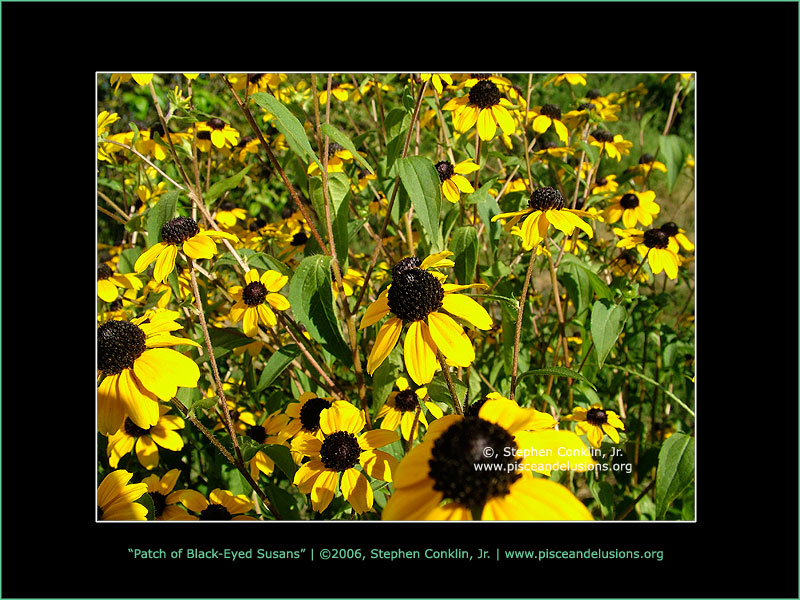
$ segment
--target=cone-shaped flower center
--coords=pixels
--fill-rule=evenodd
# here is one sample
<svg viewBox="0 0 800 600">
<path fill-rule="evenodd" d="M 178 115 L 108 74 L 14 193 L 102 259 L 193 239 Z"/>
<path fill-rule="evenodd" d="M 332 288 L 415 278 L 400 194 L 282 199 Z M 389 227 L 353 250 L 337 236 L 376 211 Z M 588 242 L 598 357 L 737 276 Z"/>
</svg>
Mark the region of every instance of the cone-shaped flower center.
<svg viewBox="0 0 800 600">
<path fill-rule="evenodd" d="M 672 222 L 668 222 L 661 225 L 659 229 L 667 235 L 667 236 L 672 237 L 679 233 L 679 229 L 676 223 Z"/>
<path fill-rule="evenodd" d="M 147 429 L 142 428 L 135 424 L 130 418 L 126 417 L 125 421 L 123 425 L 125 433 L 132 437 L 140 437 L 145 435 L 149 433 L 149 428 Z"/>
<path fill-rule="evenodd" d="M 209 506 L 200 513 L 199 520 L 232 520 L 232 515 L 224 506 L 217 504 L 209 504 Z"/>
<path fill-rule="evenodd" d="M 326 437 L 321 446 L 320 451 L 320 458 L 326 468 L 336 471 L 344 471 L 352 467 L 358 463 L 359 457 L 362 451 L 354 434 L 344 431 L 337 431 Z"/>
<path fill-rule="evenodd" d="M 489 399 L 485 396 L 477 400 L 468 405 L 464 412 L 465 416 L 478 417 L 480 409 L 485 403 Z"/>
<path fill-rule="evenodd" d="M 265 301 L 267 293 L 266 287 L 259 281 L 255 281 L 248 284 L 242 291 L 242 301 L 249 306 L 257 306 L 261 304 Z"/>
<path fill-rule="evenodd" d="M 552 119 L 561 120 L 561 111 L 559 107 L 553 104 L 544 104 L 541 108 L 540 113 Z"/>
<path fill-rule="evenodd" d="M 607 416 L 605 410 L 594 408 L 587 410 L 586 419 L 591 425 L 600 426 L 607 422 Z"/>
<path fill-rule="evenodd" d="M 113 270 L 109 266 L 104 263 L 98 264 L 97 279 L 99 281 L 107 279 L 113 275 Z"/>
<path fill-rule="evenodd" d="M 329 159 L 334 156 L 335 153 L 339 151 L 345 149 L 340 144 L 333 142 L 329 142 L 328 148 L 328 152 L 327 154 Z"/>
<path fill-rule="evenodd" d="M 601 93 L 599 89 L 593 88 L 588 91 L 587 90 L 586 97 L 590 99 L 595 99 L 601 97 Z"/>
<path fill-rule="evenodd" d="M 443 182 L 451 178 L 455 174 L 454 167 L 449 161 L 439 161 L 435 166 L 441 182 Z"/>
<path fill-rule="evenodd" d="M 162 241 L 169 244 L 178 245 L 200 233 L 198 225 L 192 218 L 186 217 L 176 217 L 167 222 L 162 226 L 161 233 Z"/>
<path fill-rule="evenodd" d="M 418 395 L 413 391 L 409 389 L 401 391 L 395 396 L 395 409 L 401 412 L 405 412 L 414 411 L 419 405 Z"/>
<path fill-rule="evenodd" d="M 435 441 L 429 466 L 429 475 L 434 482 L 434 489 L 443 493 L 444 497 L 467 506 L 472 510 L 480 510 L 489 499 L 506 495 L 510 491 L 510 487 L 521 475 L 517 468 L 522 459 L 515 456 L 517 446 L 512 436 L 502 427 L 480 418 L 466 416 L 463 420 L 458 421 L 451 426 Z"/>
<path fill-rule="evenodd" d="M 590 135 L 595 138 L 595 140 L 602 143 L 609 142 L 613 141 L 613 135 L 605 130 L 594 130 Z"/>
<path fill-rule="evenodd" d="M 300 420 L 304 429 L 309 432 L 315 432 L 319 427 L 319 420 L 321 411 L 330 407 L 331 402 L 322 398 L 315 397 L 310 399 L 305 403 L 300 411 Z"/>
<path fill-rule="evenodd" d="M 407 269 L 412 268 L 419 268 L 422 262 L 418 257 L 411 256 L 413 257 L 407 257 L 401 260 L 392 267 L 392 276 L 393 278 L 397 277 L 399 273 Z"/>
<path fill-rule="evenodd" d="M 480 80 L 469 90 L 469 99 L 470 103 L 477 106 L 482 109 L 488 108 L 499 103 L 501 98 L 500 91 L 494 83 L 488 80 Z"/>
<path fill-rule="evenodd" d="M 534 189 L 529 200 L 529 207 L 535 210 L 543 211 L 550 210 L 559 210 L 563 208 L 565 203 L 563 197 L 559 191 L 552 187 L 548 186 Z"/>
<path fill-rule="evenodd" d="M 225 128 L 225 123 L 222 119 L 218 118 L 213 118 L 207 121 L 207 125 L 213 129 L 217 130 L 221 130 Z"/>
<path fill-rule="evenodd" d="M 136 325 L 128 321 L 114 320 L 105 323 L 98 328 L 98 368 L 106 375 L 112 375 L 120 373 L 124 368 L 132 368 L 135 360 L 146 350 L 146 337 L 144 332 Z"/>
<path fill-rule="evenodd" d="M 654 162 L 655 161 L 655 157 L 648 153 L 646 153 L 641 156 L 639 160 L 639 164 L 649 164 Z"/>
<path fill-rule="evenodd" d="M 267 433 L 264 427 L 260 425 L 255 425 L 247 428 L 245 432 L 247 436 L 255 441 L 260 444 L 264 444 L 267 437 Z"/>
<path fill-rule="evenodd" d="M 667 247 L 669 242 L 669 236 L 663 231 L 659 229 L 650 229 L 643 234 L 643 242 L 646 247 L 662 249 Z"/>
<path fill-rule="evenodd" d="M 401 271 L 393 276 L 392 283 L 388 293 L 388 304 L 391 311 L 405 322 L 418 321 L 423 319 L 429 314 L 439 309 L 442 305 L 444 291 L 440 282 L 431 274 L 425 270 L 419 268 L 411 267 Z M 400 263 L 393 268 L 394 271 Z"/>
<path fill-rule="evenodd" d="M 303 245 L 308 241 L 308 237 L 306 233 L 301 231 L 294 235 L 289 245 L 295 246 L 299 246 Z"/>
<path fill-rule="evenodd" d="M 626 193 L 621 197 L 620 201 L 620 205 L 625 209 L 631 209 L 636 208 L 639 204 L 639 200 L 635 193 Z"/>
</svg>

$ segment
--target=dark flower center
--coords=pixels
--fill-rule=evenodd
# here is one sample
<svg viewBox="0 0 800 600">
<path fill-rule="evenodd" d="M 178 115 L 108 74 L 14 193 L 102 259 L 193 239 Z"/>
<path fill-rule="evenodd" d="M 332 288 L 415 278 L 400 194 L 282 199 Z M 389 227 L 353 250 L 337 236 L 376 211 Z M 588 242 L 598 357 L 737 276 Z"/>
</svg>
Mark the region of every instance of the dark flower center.
<svg viewBox="0 0 800 600">
<path fill-rule="evenodd" d="M 537 143 L 541 149 L 547 149 L 556 148 L 558 147 L 558 143 L 556 141 L 552 140 L 539 140 Z"/>
<path fill-rule="evenodd" d="M 153 501 L 154 509 L 154 518 L 158 518 L 162 515 L 164 510 L 166 507 L 166 499 L 164 495 L 159 492 L 149 492 L 150 495 Z"/>
<path fill-rule="evenodd" d="M 639 204 L 639 200 L 637 195 L 633 193 L 626 193 L 621 197 L 620 201 L 620 205 L 625 209 L 631 209 L 636 208 Z"/>
<path fill-rule="evenodd" d="M 256 426 L 251 426 L 246 429 L 246 435 L 258 443 L 261 444 L 265 443 L 267 437 L 267 433 L 264 427 L 260 425 L 254 425 Z"/>
<path fill-rule="evenodd" d="M 251 73 L 247 75 L 247 79 L 249 83 L 254 84 L 258 84 L 262 78 L 267 74 L 264 73 Z"/>
<path fill-rule="evenodd" d="M 344 149 L 340 144 L 333 142 L 329 142 L 327 155 L 329 159 L 334 156 L 335 153 Z"/>
<path fill-rule="evenodd" d="M 601 97 L 602 95 L 599 89 L 594 88 L 589 90 L 588 90 L 586 94 L 586 97 L 590 99 L 595 99 Z"/>
<path fill-rule="evenodd" d="M 225 123 L 222 119 L 218 118 L 213 118 L 207 121 L 207 125 L 213 129 L 217 130 L 221 130 L 225 128 Z"/>
<path fill-rule="evenodd" d="M 165 131 L 161 123 L 157 123 L 149 128 L 150 138 L 151 140 L 154 139 L 154 134 L 157 133 L 163 138 L 165 134 Z"/>
<path fill-rule="evenodd" d="M 199 520 L 211 520 L 215 521 L 224 520 L 231 520 L 233 515 L 223 506 L 219 504 L 209 504 L 209 506 L 200 513 Z"/>
<path fill-rule="evenodd" d="M 442 286 L 434 276 L 425 270 L 417 268 L 407 268 L 393 276 L 392 283 L 388 293 L 388 304 L 391 311 L 405 322 L 418 321 L 424 319 L 427 315 L 441 307 L 444 294 Z"/>
<path fill-rule="evenodd" d="M 137 425 L 127 416 L 123 425 L 125 433 L 132 437 L 140 437 L 149 434 L 149 428 L 147 429 L 142 428 Z"/>
<path fill-rule="evenodd" d="M 319 428 L 319 421 L 321 411 L 330 407 L 332 403 L 322 398 L 314 397 L 305 402 L 300 411 L 300 420 L 303 427 L 306 431 L 313 433 Z"/>
<path fill-rule="evenodd" d="M 655 157 L 650 154 L 646 153 L 641 156 L 639 160 L 639 164 L 649 164 L 654 162 L 655 161 Z"/>
<path fill-rule="evenodd" d="M 443 182 L 451 178 L 455 174 L 454 167 L 449 161 L 440 161 L 435 165 L 440 181 Z"/>
<path fill-rule="evenodd" d="M 419 400 L 417 395 L 412 389 L 407 389 L 399 392 L 395 397 L 395 409 L 401 412 L 407 412 L 414 411 L 419 405 Z"/>
<path fill-rule="evenodd" d="M 584 110 L 588 111 L 595 110 L 595 106 L 593 103 L 589 102 L 590 103 L 583 103 L 578 105 L 578 110 Z"/>
<path fill-rule="evenodd" d="M 643 242 L 646 247 L 662 249 L 667 247 L 669 242 L 669 236 L 663 231 L 659 229 L 650 229 L 643 234 Z"/>
<path fill-rule="evenodd" d="M 676 223 L 672 222 L 668 222 L 661 225 L 659 229 L 667 235 L 667 236 L 672 237 L 679 233 L 679 228 Z"/>
<path fill-rule="evenodd" d="M 480 410 L 485 403 L 488 399 L 485 395 L 484 397 L 468 405 L 464 412 L 465 416 L 478 417 Z"/>
<path fill-rule="evenodd" d="M 432 458 L 429 462 L 429 475 L 434 482 L 434 489 L 443 493 L 445 498 L 467 506 L 473 511 L 479 511 L 489 499 L 504 496 L 510 492 L 510 486 L 522 475 L 516 468 L 523 458 L 514 456 L 517 446 L 511 434 L 498 425 L 477 417 L 466 416 L 447 429 L 435 442 L 432 451 Z"/>
<path fill-rule="evenodd" d="M 597 178 L 595 182 L 597 186 L 605 186 L 608 182 L 608 181 L 607 177 L 603 176 L 604 177 Z"/>
<path fill-rule="evenodd" d="M 97 276 L 98 281 L 107 279 L 113 275 L 113 271 L 107 264 L 102 263 L 98 265 Z"/>
<path fill-rule="evenodd" d="M 259 281 L 255 281 L 248 284 L 242 291 L 242 301 L 249 306 L 258 306 L 264 302 L 267 294 L 267 288 Z"/>
<path fill-rule="evenodd" d="M 167 222 L 162 226 L 161 233 L 162 241 L 169 244 L 178 245 L 200 233 L 198 225 L 192 218 L 186 217 L 176 217 Z"/>
<path fill-rule="evenodd" d="M 499 103 L 501 98 L 500 92 L 496 85 L 492 82 L 484 79 L 477 82 L 469 91 L 469 99 L 470 103 L 477 106 L 482 109 L 488 108 Z"/>
<path fill-rule="evenodd" d="M 243 136 L 237 144 L 236 147 L 243 147 L 245 146 L 256 139 L 254 135 L 245 135 L 247 136 Z"/>
<path fill-rule="evenodd" d="M 553 210 L 559 210 L 563 208 L 565 204 L 564 198 L 558 190 L 550 186 L 533 189 L 528 204 L 530 208 L 540 211 Z"/>
<path fill-rule="evenodd" d="M 232 201 L 228 200 L 224 200 L 220 205 L 220 210 L 223 211 L 230 211 L 235 208 L 235 204 Z"/>
<path fill-rule="evenodd" d="M 135 360 L 146 350 L 145 333 L 136 325 L 128 321 L 114 320 L 105 323 L 98 328 L 98 368 L 106 375 L 116 375 L 126 368 L 132 368 Z"/>
<path fill-rule="evenodd" d="M 300 246 L 305 244 L 308 240 L 308 236 L 304 231 L 300 231 L 294 235 L 289 245 L 296 246 Z"/>
<path fill-rule="evenodd" d="M 410 268 L 419 268 L 422 262 L 422 260 L 417 257 L 413 256 L 411 257 L 407 257 L 402 259 L 392 267 L 392 278 L 396 277 L 403 271 Z"/>
<path fill-rule="evenodd" d="M 344 471 L 352 467 L 358 463 L 359 457 L 362 451 L 354 434 L 344 431 L 337 431 L 326 437 L 321 446 L 320 451 L 320 458 L 326 468 L 336 471 Z"/>
<path fill-rule="evenodd" d="M 587 410 L 586 419 L 591 425 L 600 426 L 607 422 L 607 416 L 605 410 L 594 408 Z"/>
<path fill-rule="evenodd" d="M 202 130 L 197 132 L 197 138 L 203 140 L 210 140 L 211 136 L 210 132 L 206 130 Z"/>
<path fill-rule="evenodd" d="M 605 130 L 595 130 L 590 134 L 597 142 L 604 143 L 613 141 L 613 135 Z"/>
<path fill-rule="evenodd" d="M 561 120 L 561 111 L 559 107 L 553 104 L 544 104 L 541 108 L 540 113 L 552 119 Z"/>
<path fill-rule="evenodd" d="M 485 80 L 490 78 L 492 74 L 488 73 L 471 73 L 470 76 L 475 79 L 480 80 Z"/>
</svg>

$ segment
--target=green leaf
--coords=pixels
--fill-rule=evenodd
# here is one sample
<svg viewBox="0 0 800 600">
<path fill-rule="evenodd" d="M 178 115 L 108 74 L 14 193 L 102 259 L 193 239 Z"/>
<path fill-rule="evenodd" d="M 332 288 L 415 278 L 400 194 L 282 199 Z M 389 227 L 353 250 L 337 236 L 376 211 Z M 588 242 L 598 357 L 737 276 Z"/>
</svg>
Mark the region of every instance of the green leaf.
<svg viewBox="0 0 800 600">
<path fill-rule="evenodd" d="M 284 136 L 291 150 L 306 163 L 313 161 L 322 169 L 321 162 L 312 149 L 302 124 L 292 112 L 272 95 L 265 92 L 257 92 L 250 96 L 256 103 L 274 116 L 273 124 Z"/>
<path fill-rule="evenodd" d="M 149 248 L 160 241 L 161 228 L 168 220 L 172 219 L 176 211 L 179 192 L 178 190 L 172 190 L 163 194 L 156 205 L 149 209 L 147 215 L 147 222 L 146 229 L 148 234 L 147 243 Z"/>
<path fill-rule="evenodd" d="M 565 367 L 554 366 L 538 369 L 530 370 L 523 373 L 518 377 L 517 382 L 528 376 L 537 375 L 551 375 L 571 378 L 583 381 L 596 391 L 597 388 L 584 375 Z"/>
<path fill-rule="evenodd" d="M 612 486 L 608 483 L 604 481 L 599 481 L 592 479 L 589 483 L 588 487 L 592 495 L 600 507 L 603 517 L 607 518 L 613 514 L 614 500 L 614 494 Z"/>
<path fill-rule="evenodd" d="M 209 335 L 216 359 L 235 348 L 252 343 L 254 340 L 244 335 L 240 330 L 232 328 L 227 328 L 209 327 Z"/>
<path fill-rule="evenodd" d="M 667 189 L 671 193 L 678 176 L 679 176 L 687 155 L 683 141 L 678 135 L 669 135 L 665 136 L 661 135 L 659 138 L 659 150 L 660 154 L 664 159 L 664 163 L 667 168 Z"/>
<path fill-rule="evenodd" d="M 296 344 L 292 343 L 278 349 L 267 361 L 262 370 L 255 392 L 260 392 L 274 382 L 277 378 L 300 353 L 300 348 Z"/>
<path fill-rule="evenodd" d="M 350 179 L 343 173 L 328 173 L 328 184 L 332 225 L 336 254 L 340 261 L 340 265 L 344 264 L 348 255 L 349 237 L 348 227 L 349 221 L 349 202 L 347 198 L 350 191 Z M 321 177 L 312 177 L 309 182 L 312 204 L 319 217 L 325 219 L 324 200 Z"/>
<path fill-rule="evenodd" d="M 491 219 L 496 215 L 502 213 L 496 199 L 488 193 L 497 178 L 493 178 L 470 195 L 472 202 L 477 204 L 477 208 L 479 216 L 485 227 L 493 248 L 495 248 L 499 239 L 502 228 L 499 222 L 492 222 Z"/>
<path fill-rule="evenodd" d="M 265 444 L 259 449 L 273 460 L 278 468 L 286 475 L 289 481 L 293 481 L 294 475 L 298 468 L 291 456 L 289 448 L 279 444 Z"/>
<path fill-rule="evenodd" d="M 608 365 L 609 368 L 618 369 L 638 377 L 643 380 L 660 388 L 663 393 L 664 393 L 677 403 L 693 416 L 695 415 L 694 411 L 678 397 L 658 382 L 632 369 L 618 365 Z"/>
<path fill-rule="evenodd" d="M 684 490 L 694 479 L 694 438 L 685 434 L 675 433 L 666 440 L 659 453 L 656 480 L 656 516 L 659 520 L 664 516 L 668 507 Z"/>
<path fill-rule="evenodd" d="M 576 308 L 576 317 L 582 316 L 589 307 L 592 297 L 593 292 L 591 283 L 587 271 L 573 262 L 562 263 L 559 267 L 557 275 L 558 279 L 566 289 L 567 293 L 572 301 Z"/>
<path fill-rule="evenodd" d="M 313 255 L 303 258 L 291 280 L 288 298 L 296 319 L 305 326 L 312 338 L 321 344 L 328 352 L 348 365 L 352 365 L 352 356 L 339 328 L 340 320 L 334 310 L 334 305 L 330 270 L 331 256 Z"/>
<path fill-rule="evenodd" d="M 295 520 L 300 520 L 300 514 L 294 497 L 287 491 L 267 481 L 258 482 L 266 494 L 270 503 L 282 519 Z"/>
<path fill-rule="evenodd" d="M 454 408 L 454 403 L 444 376 L 441 374 L 433 378 L 433 380 L 426 385 L 430 398 L 435 402 L 444 403 Z M 458 379 L 451 373 L 450 375 L 457 397 L 463 407 L 467 386 Z"/>
<path fill-rule="evenodd" d="M 154 504 L 153 500 L 149 493 L 145 493 L 140 497 L 135 502 L 140 504 L 146 507 L 148 511 L 146 516 L 146 520 L 150 521 L 154 520 L 155 511 Z"/>
<path fill-rule="evenodd" d="M 367 161 L 361 156 L 350 139 L 344 134 L 332 125 L 326 123 L 321 125 L 321 131 L 335 142 L 339 144 L 352 153 L 356 161 L 357 161 L 373 175 L 374 171 Z"/>
<path fill-rule="evenodd" d="M 430 159 L 422 156 L 412 156 L 398 159 L 399 174 L 403 185 L 410 198 L 416 214 L 431 244 L 431 252 L 437 252 L 442 250 L 439 222 L 441 207 L 441 183 L 433 163 Z"/>
<path fill-rule="evenodd" d="M 209 190 L 204 196 L 204 201 L 206 205 L 209 205 L 227 191 L 236 187 L 244 176 L 250 169 L 254 165 L 249 165 L 234 175 L 230 177 L 217 182 L 210 186 Z"/>
<path fill-rule="evenodd" d="M 595 347 L 598 364 L 601 368 L 608 354 L 615 344 L 617 339 L 622 331 L 628 314 L 624 308 L 606 299 L 600 299 L 594 303 L 591 312 L 591 332 Z"/>
<path fill-rule="evenodd" d="M 454 272 L 456 276 L 458 283 L 463 285 L 472 283 L 474 277 L 478 256 L 478 241 L 477 230 L 471 226 L 464 226 L 456 229 L 453 233 L 450 245 L 450 249 L 455 255 L 451 258 L 455 263 Z"/>
</svg>

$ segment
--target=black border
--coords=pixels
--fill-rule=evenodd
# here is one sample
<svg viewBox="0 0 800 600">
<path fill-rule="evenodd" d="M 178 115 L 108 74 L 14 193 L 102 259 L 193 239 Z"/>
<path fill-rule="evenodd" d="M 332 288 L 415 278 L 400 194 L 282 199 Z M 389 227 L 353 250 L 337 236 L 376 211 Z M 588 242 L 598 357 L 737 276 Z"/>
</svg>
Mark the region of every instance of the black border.
<svg viewBox="0 0 800 600">
<path fill-rule="evenodd" d="M 797 3 L 421 3 L 4 3 L 2 10 L 3 272 L 5 276 L 2 432 L 2 597 L 139 597 L 797 597 L 797 381 L 796 316 L 790 314 L 797 287 Z M 254 71 L 273 58 L 288 71 L 305 71 L 312 60 L 318 71 L 403 71 L 435 61 L 481 71 L 511 70 L 697 71 L 698 207 L 698 413 L 698 523 L 496 524 L 303 523 L 235 524 L 96 524 L 91 506 L 95 475 L 78 467 L 94 461 L 93 433 L 83 425 L 94 420 L 91 378 L 73 357 L 93 356 L 95 341 L 86 310 L 65 308 L 64 297 L 83 305 L 79 287 L 94 295 L 92 274 L 81 267 L 94 260 L 93 155 L 85 156 L 81 129 L 94 118 L 94 71 L 186 69 L 185 64 L 225 71 L 233 64 Z M 328 547 L 399 548 L 454 547 L 664 550 L 664 561 L 521 561 L 466 563 L 457 561 L 252 563 L 132 561 L 126 548 L 224 547 L 235 548 Z M 20 327 L 19 289 L 30 289 L 32 269 L 53 269 L 49 282 L 28 300 L 31 316 Z M 56 221 L 28 212 L 47 199 L 53 193 L 53 210 L 69 218 Z M 34 222 L 36 234 L 53 242 L 46 254 L 34 254 L 41 241 L 20 224 Z M 221 45 L 209 31 L 223 23 L 227 33 Z M 47 62 L 35 62 L 43 45 Z"/>
</svg>

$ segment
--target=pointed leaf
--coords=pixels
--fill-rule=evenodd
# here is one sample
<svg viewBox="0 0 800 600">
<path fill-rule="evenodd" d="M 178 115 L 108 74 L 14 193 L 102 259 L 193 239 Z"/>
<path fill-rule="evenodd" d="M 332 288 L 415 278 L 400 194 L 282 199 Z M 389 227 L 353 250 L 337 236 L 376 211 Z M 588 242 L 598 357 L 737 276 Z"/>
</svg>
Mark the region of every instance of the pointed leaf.
<svg viewBox="0 0 800 600">
<path fill-rule="evenodd" d="M 374 171 L 367 161 L 360 155 L 353 143 L 348 137 L 332 125 L 326 123 L 321 125 L 320 130 L 335 142 L 339 144 L 352 153 L 356 161 L 357 161 L 373 175 Z"/>
<path fill-rule="evenodd" d="M 303 125 L 291 111 L 272 95 L 265 92 L 257 92 L 250 96 L 256 103 L 274 116 L 273 124 L 284 136 L 291 150 L 305 163 L 309 163 L 313 160 L 322 169 L 321 162 L 314 152 L 310 144 Z"/>
<path fill-rule="evenodd" d="M 416 214 L 430 242 L 432 252 L 441 251 L 442 247 L 439 225 L 439 217 L 441 209 L 441 182 L 432 161 L 426 157 L 418 156 L 397 159 L 401 181 L 410 198 Z"/>
<path fill-rule="evenodd" d="M 669 506 L 694 480 L 694 437 L 676 432 L 666 440 L 659 453 L 658 466 L 656 478 L 656 515 L 659 519 L 663 518 Z"/>
<path fill-rule="evenodd" d="M 608 354 L 615 344 L 624 327 L 627 316 L 626 309 L 606 299 L 601 299 L 594 303 L 591 313 L 591 331 L 599 367 L 602 367 Z"/>
</svg>

